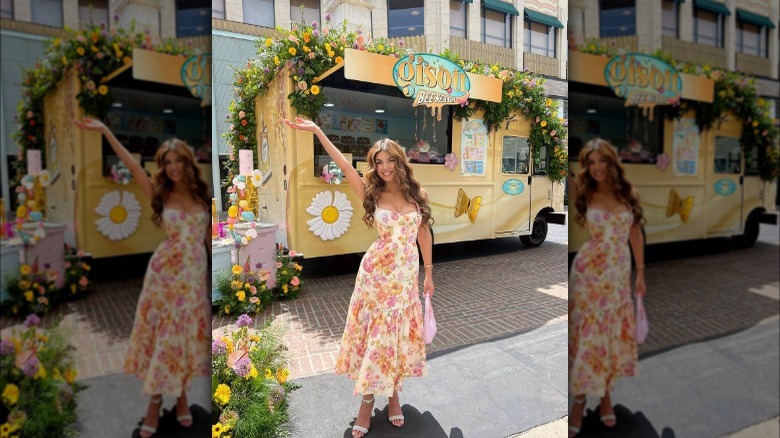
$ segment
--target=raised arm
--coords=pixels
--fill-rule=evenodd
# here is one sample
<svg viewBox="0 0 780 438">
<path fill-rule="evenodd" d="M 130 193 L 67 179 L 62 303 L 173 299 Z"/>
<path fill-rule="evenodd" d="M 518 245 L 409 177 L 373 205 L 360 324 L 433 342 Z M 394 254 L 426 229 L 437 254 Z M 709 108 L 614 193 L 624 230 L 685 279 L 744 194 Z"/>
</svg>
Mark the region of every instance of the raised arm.
<svg viewBox="0 0 780 438">
<path fill-rule="evenodd" d="M 362 203 L 365 199 L 365 186 L 363 181 L 357 171 L 352 165 L 328 138 L 325 134 L 314 122 L 300 118 L 296 118 L 296 123 L 290 121 L 284 118 L 285 123 L 292 128 L 314 133 L 320 140 L 328 154 L 338 166 L 344 174 L 347 180 L 352 188 L 358 196 Z"/>
<path fill-rule="evenodd" d="M 152 200 L 153 194 L 153 186 L 150 178 L 138 162 L 134 159 L 130 153 L 118 140 L 107 126 L 100 121 L 95 119 L 85 117 L 82 121 L 72 119 L 72 123 L 79 128 L 99 132 L 106 137 L 113 150 L 120 159 L 132 173 L 135 180 L 139 185 L 143 193 L 150 200 Z"/>
</svg>

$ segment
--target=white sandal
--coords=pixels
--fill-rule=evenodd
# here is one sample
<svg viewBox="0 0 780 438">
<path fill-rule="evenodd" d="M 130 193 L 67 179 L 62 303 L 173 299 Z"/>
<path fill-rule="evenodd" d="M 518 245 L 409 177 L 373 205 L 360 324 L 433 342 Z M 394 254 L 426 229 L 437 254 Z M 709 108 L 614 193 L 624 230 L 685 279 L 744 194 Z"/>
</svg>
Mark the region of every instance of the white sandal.
<svg viewBox="0 0 780 438">
<path fill-rule="evenodd" d="M 570 425 L 568 426 L 569 438 L 572 438 L 578 435 L 581 431 L 582 421 L 584 418 L 580 419 L 580 426 L 578 427 Z M 574 405 L 585 405 L 586 397 L 579 398 L 581 399 L 575 398 L 573 404 Z M 583 408 L 583 418 L 584 416 L 584 406 Z"/>
<path fill-rule="evenodd" d="M 366 427 L 359 426 L 355 424 L 352 428 L 353 432 L 352 436 L 355 438 L 359 438 L 363 436 L 368 433 L 368 428 Z M 374 397 L 372 397 L 372 398 L 368 400 L 364 398 L 360 399 L 362 403 L 369 404 L 373 405 L 374 401 Z M 360 432 L 363 434 L 356 437 L 355 432 Z M 357 418 L 356 417 L 355 423 L 357 422 Z M 370 425 L 370 418 L 369 420 L 369 427 Z"/>
<path fill-rule="evenodd" d="M 157 431 L 156 427 L 149 426 L 143 423 L 140 428 L 140 432 L 139 434 L 141 438 L 149 438 L 155 435 Z M 149 402 L 158 406 L 158 412 L 160 406 L 162 402 L 162 397 L 161 395 L 156 398 L 152 397 Z M 158 421 L 159 423 L 159 416 Z"/>
<path fill-rule="evenodd" d="M 187 428 L 191 427 L 193 422 L 193 417 L 190 412 L 190 414 L 186 414 L 180 415 L 176 417 L 177 421 L 182 427 Z M 177 400 L 177 410 L 178 408 L 178 398 Z M 187 422 L 187 424 L 184 423 Z M 189 406 L 188 409 L 189 411 Z"/>
</svg>

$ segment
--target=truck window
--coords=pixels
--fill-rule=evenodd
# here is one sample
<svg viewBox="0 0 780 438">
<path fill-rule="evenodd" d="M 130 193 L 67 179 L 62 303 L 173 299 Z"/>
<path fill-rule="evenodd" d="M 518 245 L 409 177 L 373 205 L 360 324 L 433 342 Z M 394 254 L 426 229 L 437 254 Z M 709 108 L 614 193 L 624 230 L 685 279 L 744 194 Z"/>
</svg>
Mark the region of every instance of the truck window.
<svg viewBox="0 0 780 438">
<path fill-rule="evenodd" d="M 507 174 L 528 174 L 529 164 L 530 149 L 528 139 L 515 136 L 504 136 L 502 144 L 502 173 Z"/>
<path fill-rule="evenodd" d="M 713 157 L 714 161 L 714 169 L 715 173 L 726 174 L 741 174 L 741 149 L 738 138 L 719 136 L 715 138 L 715 148 Z"/>
</svg>

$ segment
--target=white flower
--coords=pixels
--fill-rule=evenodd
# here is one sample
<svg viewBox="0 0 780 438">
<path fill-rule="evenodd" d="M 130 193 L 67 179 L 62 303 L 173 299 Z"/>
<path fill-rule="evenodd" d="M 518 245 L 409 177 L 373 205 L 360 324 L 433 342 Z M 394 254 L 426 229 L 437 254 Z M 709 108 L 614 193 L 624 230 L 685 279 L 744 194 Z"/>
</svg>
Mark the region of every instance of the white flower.
<svg viewBox="0 0 780 438">
<path fill-rule="evenodd" d="M 235 177 L 234 178 L 232 182 L 235 187 L 240 190 L 244 190 L 246 186 L 245 179 L 243 176 L 240 175 Z"/>
<path fill-rule="evenodd" d="M 95 210 L 96 213 L 103 216 L 95 222 L 100 232 L 111 240 L 122 240 L 133 234 L 137 227 L 139 219 L 141 215 L 141 207 L 133 193 L 125 191 L 111 191 L 104 194 Z"/>
<path fill-rule="evenodd" d="M 39 173 L 38 177 L 39 183 L 40 181 L 41 186 L 45 188 L 50 186 L 51 180 L 51 175 L 49 171 L 48 170 L 44 170 Z"/>
<path fill-rule="evenodd" d="M 257 236 L 257 231 L 253 228 L 249 228 L 251 229 L 247 230 L 246 234 L 245 234 L 247 238 L 251 239 L 255 239 Z"/>
<path fill-rule="evenodd" d="M 255 188 L 256 187 L 261 187 L 262 185 L 263 174 L 262 173 L 259 169 L 255 169 L 252 174 L 251 177 L 251 181 Z"/>
<path fill-rule="evenodd" d="M 248 244 L 249 240 L 244 236 L 245 237 L 241 237 L 241 244 L 245 246 Z"/>
<path fill-rule="evenodd" d="M 35 181 L 33 176 L 31 175 L 25 175 L 21 180 L 21 184 L 27 189 L 32 189 L 34 186 Z"/>
<path fill-rule="evenodd" d="M 311 205 L 306 209 L 307 213 L 316 217 L 306 222 L 310 226 L 309 230 L 324 241 L 337 239 L 348 230 L 353 212 L 353 209 L 350 202 L 345 194 L 338 191 L 332 192 L 327 190 L 317 194 L 312 200 Z"/>
<path fill-rule="evenodd" d="M 33 236 L 34 236 L 39 239 L 42 239 L 46 237 L 46 233 L 44 228 L 39 228 L 34 231 Z"/>
</svg>

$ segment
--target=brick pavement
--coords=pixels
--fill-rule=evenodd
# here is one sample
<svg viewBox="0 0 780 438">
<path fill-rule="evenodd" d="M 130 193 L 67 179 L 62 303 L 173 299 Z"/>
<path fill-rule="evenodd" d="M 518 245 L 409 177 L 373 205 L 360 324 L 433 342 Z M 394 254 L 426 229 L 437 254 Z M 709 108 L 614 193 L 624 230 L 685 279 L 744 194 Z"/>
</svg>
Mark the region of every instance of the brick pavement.
<svg viewBox="0 0 780 438">
<path fill-rule="evenodd" d="M 532 330 L 550 322 L 567 317 L 567 303 L 566 246 L 556 242 L 566 242 L 566 227 L 551 225 L 550 241 L 537 248 L 526 248 L 515 238 L 444 245 L 436 246 L 434 250 L 434 277 L 436 288 L 433 303 L 439 330 L 433 343 L 427 347 L 429 354 L 504 337 Z M 347 274 L 326 277 L 306 278 L 307 261 L 303 260 L 305 284 L 301 298 L 288 302 L 274 303 L 256 318 L 255 324 L 260 325 L 268 319 L 285 330 L 284 341 L 289 351 L 291 379 L 332 372 L 341 339 L 350 298 L 353 290 L 357 267 Z M 230 325 L 235 317 L 215 316 L 211 323 L 216 333 Z"/>
</svg>

